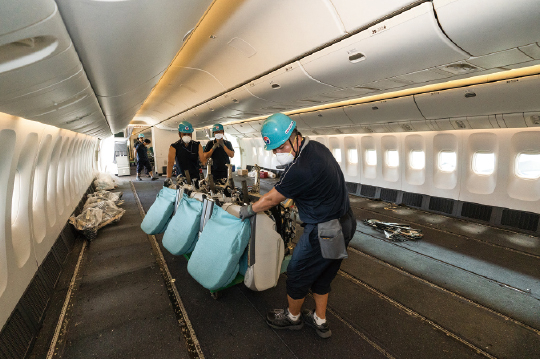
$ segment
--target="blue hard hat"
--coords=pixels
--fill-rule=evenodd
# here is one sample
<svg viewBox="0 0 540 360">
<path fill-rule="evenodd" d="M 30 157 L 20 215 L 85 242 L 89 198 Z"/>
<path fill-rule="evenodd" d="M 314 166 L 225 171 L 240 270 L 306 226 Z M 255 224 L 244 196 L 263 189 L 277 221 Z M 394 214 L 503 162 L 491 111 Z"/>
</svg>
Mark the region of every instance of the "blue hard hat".
<svg viewBox="0 0 540 360">
<path fill-rule="evenodd" d="M 141 132 L 138 136 L 138 138 L 143 138 L 144 136 Z"/>
<path fill-rule="evenodd" d="M 263 140 L 265 144 L 265 150 L 273 150 L 279 147 L 287 141 L 296 127 L 296 122 L 289 117 L 281 113 L 276 113 L 267 118 L 263 124 L 261 129 L 261 133 Z"/>
<path fill-rule="evenodd" d="M 220 124 L 214 124 L 212 128 L 212 132 L 221 131 L 225 130 L 224 129 L 222 125 Z"/>
<path fill-rule="evenodd" d="M 191 123 L 187 122 L 188 121 L 183 121 L 179 123 L 178 127 L 178 131 L 182 133 L 191 133 L 194 131 Z"/>
</svg>

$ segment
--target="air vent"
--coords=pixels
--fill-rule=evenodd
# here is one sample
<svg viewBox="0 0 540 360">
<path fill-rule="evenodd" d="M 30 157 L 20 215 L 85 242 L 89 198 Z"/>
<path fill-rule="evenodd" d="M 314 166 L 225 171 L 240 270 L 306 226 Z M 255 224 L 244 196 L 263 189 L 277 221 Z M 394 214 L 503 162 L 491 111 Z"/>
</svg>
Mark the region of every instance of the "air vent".
<svg viewBox="0 0 540 360">
<path fill-rule="evenodd" d="M 471 98 L 476 97 L 476 93 L 472 92 L 468 92 L 466 93 L 465 94 L 465 98 Z"/>
<path fill-rule="evenodd" d="M 31 315 L 32 320 L 37 324 L 41 322 L 42 315 L 43 315 L 46 307 L 49 300 L 49 290 L 38 273 L 33 279 L 24 294 L 20 299 L 20 303 L 27 313 Z"/>
<path fill-rule="evenodd" d="M 405 124 L 401 126 L 405 131 L 413 131 L 413 130 L 412 126 L 408 125 L 409 124 Z"/>
<path fill-rule="evenodd" d="M 372 198 L 374 198 L 376 193 L 376 187 L 368 185 L 361 185 L 361 190 L 360 192 L 361 196 Z"/>
<path fill-rule="evenodd" d="M 463 217 L 489 222 L 491 217 L 493 207 L 489 206 L 470 203 L 466 202 L 462 204 L 461 216 Z"/>
<path fill-rule="evenodd" d="M 373 110 L 378 110 L 379 108 L 377 106 L 373 106 L 372 109 Z"/>
<path fill-rule="evenodd" d="M 533 231 L 533 232 L 537 231 L 540 215 L 516 210 L 504 209 L 501 220 L 501 224 L 507 226 L 518 228 L 524 230 Z"/>
<path fill-rule="evenodd" d="M 429 210 L 431 210 L 441 212 L 448 214 L 452 214 L 453 210 L 454 202 L 454 200 L 443 198 L 435 197 L 431 197 L 430 200 L 429 206 Z"/>
<path fill-rule="evenodd" d="M 365 55 L 359 52 L 357 53 L 356 53 L 349 55 L 349 61 L 352 63 L 357 63 L 366 59 Z"/>
<path fill-rule="evenodd" d="M 536 125 L 540 125 L 540 116 L 538 115 L 534 115 L 530 117 L 532 123 Z"/>
<path fill-rule="evenodd" d="M 389 189 L 382 188 L 381 191 L 380 195 L 380 199 L 384 201 L 395 203 L 397 199 L 398 192 L 397 190 Z"/>
<path fill-rule="evenodd" d="M 402 199 L 402 203 L 407 206 L 409 206 L 419 208 L 422 206 L 422 202 L 423 196 L 419 194 L 404 192 L 403 195 Z"/>
<path fill-rule="evenodd" d="M 455 122 L 458 127 L 458 128 L 463 129 L 467 128 L 466 127 L 466 126 L 463 121 L 459 120 L 456 120 Z"/>
<path fill-rule="evenodd" d="M 346 186 L 349 194 L 351 194 L 356 195 L 358 187 L 358 184 L 356 183 L 346 182 Z"/>
<path fill-rule="evenodd" d="M 273 84 L 271 85 L 272 89 L 279 89 L 280 87 L 280 85 L 278 84 Z"/>
<path fill-rule="evenodd" d="M 46 279 L 47 283 L 50 288 L 54 288 L 55 284 L 60 274 L 61 269 L 60 265 L 57 261 L 52 251 L 46 256 L 46 257 L 41 266 Z"/>
<path fill-rule="evenodd" d="M 4 326 L 0 335 L 0 358 L 24 358 L 32 341 L 34 334 L 31 328 L 24 320 L 24 318 L 19 309 L 16 308 Z"/>
</svg>

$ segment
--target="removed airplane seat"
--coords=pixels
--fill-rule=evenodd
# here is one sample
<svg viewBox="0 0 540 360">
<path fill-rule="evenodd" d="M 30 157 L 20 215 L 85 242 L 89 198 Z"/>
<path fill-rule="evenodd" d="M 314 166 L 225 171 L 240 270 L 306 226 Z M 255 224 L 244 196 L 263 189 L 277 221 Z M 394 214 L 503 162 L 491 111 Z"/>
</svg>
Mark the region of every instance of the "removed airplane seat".
<svg viewBox="0 0 540 360">
<path fill-rule="evenodd" d="M 163 187 L 158 194 L 154 202 L 148 211 L 141 224 L 141 228 L 146 234 L 153 235 L 165 232 L 174 210 L 175 202 L 177 194 L 177 190 L 172 189 L 165 187 Z"/>
<path fill-rule="evenodd" d="M 196 245 L 199 235 L 200 222 L 203 210 L 203 203 L 195 198 L 191 198 L 187 195 L 183 194 L 175 214 L 172 217 L 165 231 L 162 242 L 164 247 L 173 255 L 181 255 L 191 253 Z"/>
</svg>

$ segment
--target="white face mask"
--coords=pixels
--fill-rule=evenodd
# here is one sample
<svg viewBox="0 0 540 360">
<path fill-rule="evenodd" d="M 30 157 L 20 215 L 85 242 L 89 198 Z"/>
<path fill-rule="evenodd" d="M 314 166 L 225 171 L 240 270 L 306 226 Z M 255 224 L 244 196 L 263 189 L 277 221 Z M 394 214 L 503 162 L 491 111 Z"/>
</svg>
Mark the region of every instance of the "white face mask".
<svg viewBox="0 0 540 360">
<path fill-rule="evenodd" d="M 294 156 L 290 153 L 276 153 L 276 157 L 278 162 L 282 165 L 286 165 L 290 163 L 294 160 Z"/>
<path fill-rule="evenodd" d="M 224 136 L 224 135 L 220 133 L 216 133 L 218 134 L 215 134 L 215 138 L 218 139 L 218 140 L 223 138 Z"/>
<path fill-rule="evenodd" d="M 190 142 L 192 138 L 190 137 L 192 136 L 186 136 L 188 135 L 182 137 L 182 141 L 187 144 L 188 143 Z"/>
</svg>

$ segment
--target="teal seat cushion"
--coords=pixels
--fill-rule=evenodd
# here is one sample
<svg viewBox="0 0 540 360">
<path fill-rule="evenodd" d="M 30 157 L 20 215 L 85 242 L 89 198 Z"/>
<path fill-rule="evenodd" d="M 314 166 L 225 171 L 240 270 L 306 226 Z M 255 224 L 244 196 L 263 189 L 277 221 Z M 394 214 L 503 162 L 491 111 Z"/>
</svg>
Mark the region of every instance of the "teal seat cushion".
<svg viewBox="0 0 540 360">
<path fill-rule="evenodd" d="M 189 198 L 185 193 L 183 196 L 175 213 L 168 225 L 162 240 L 163 245 L 172 255 L 182 255 L 192 252 L 198 239 L 200 223 L 202 212 L 203 203 L 195 199 Z"/>
<path fill-rule="evenodd" d="M 146 234 L 153 235 L 163 233 L 167 227 L 169 221 L 173 212 L 177 190 L 166 188 L 168 187 L 163 187 L 158 194 L 154 202 L 147 213 L 141 224 L 141 228 Z"/>
<path fill-rule="evenodd" d="M 235 278 L 239 271 L 239 265 L 240 259 L 244 253 L 250 237 L 251 228 L 250 221 L 242 221 L 238 218 L 228 213 L 218 206 L 214 205 L 213 212 L 211 217 L 206 224 L 204 228 L 189 260 L 187 268 L 190 275 L 204 287 L 210 290 L 216 290 L 224 287 L 231 283 Z"/>
</svg>

